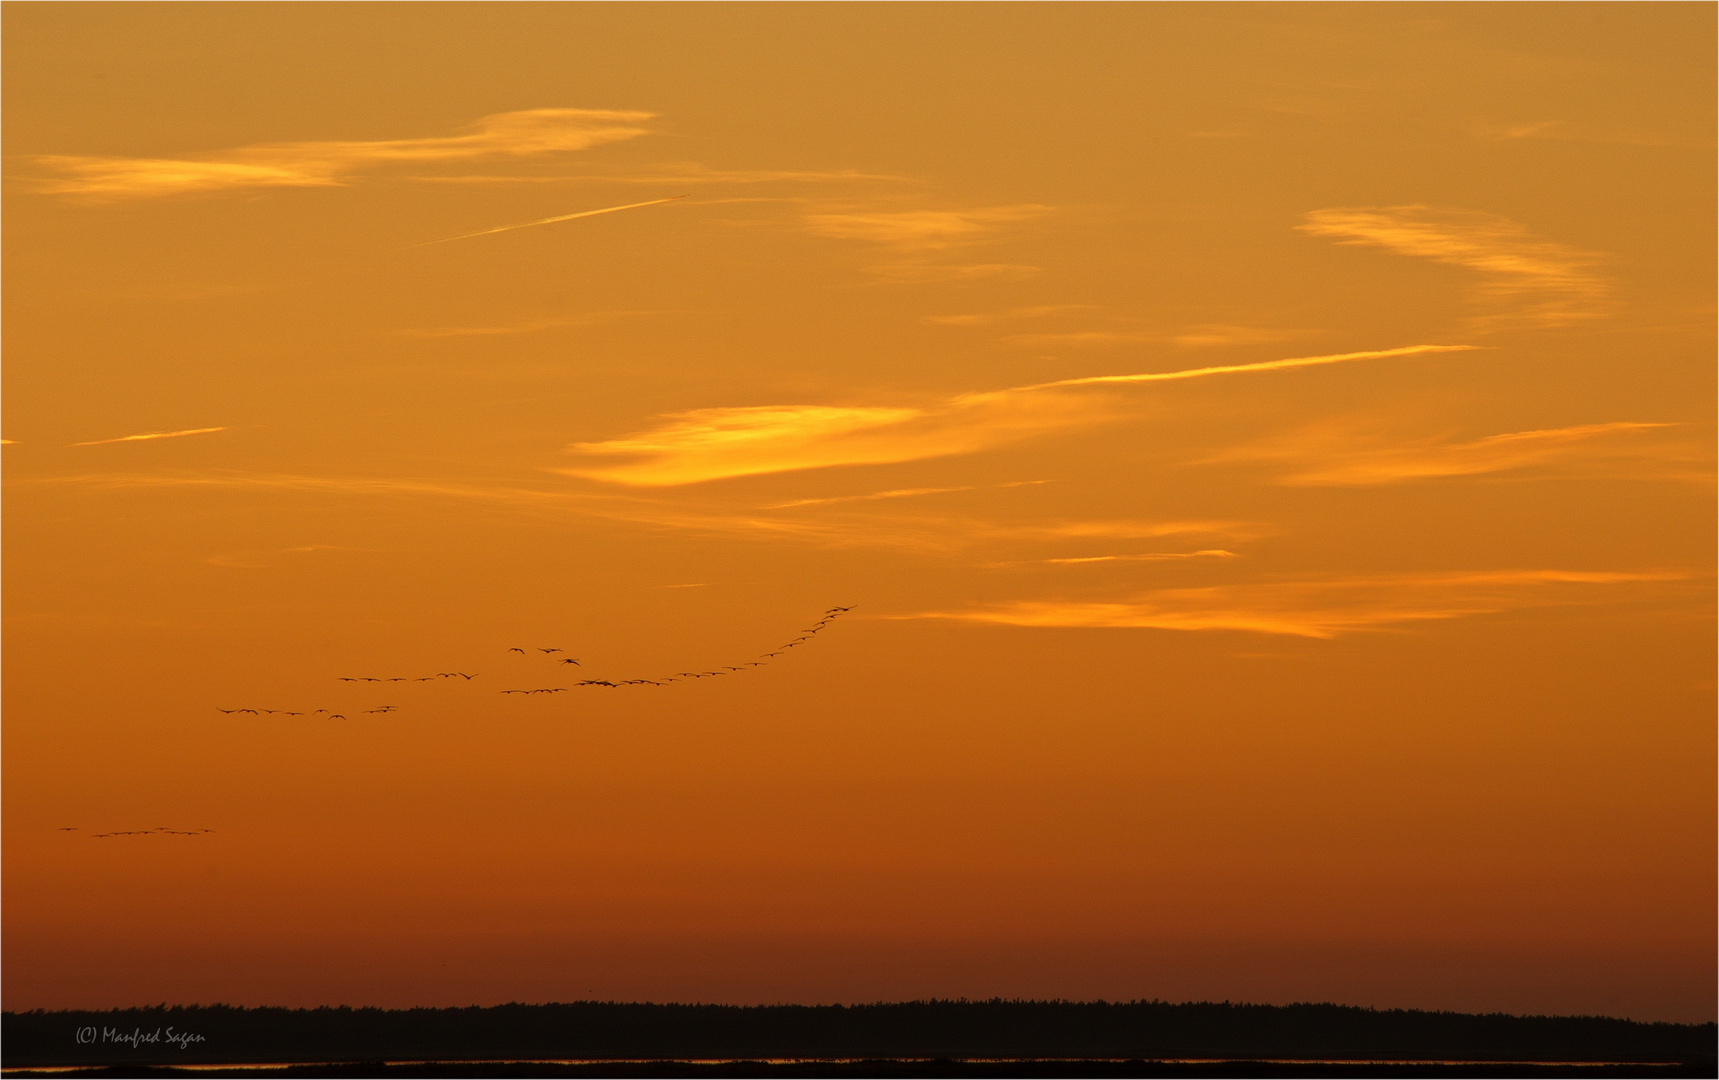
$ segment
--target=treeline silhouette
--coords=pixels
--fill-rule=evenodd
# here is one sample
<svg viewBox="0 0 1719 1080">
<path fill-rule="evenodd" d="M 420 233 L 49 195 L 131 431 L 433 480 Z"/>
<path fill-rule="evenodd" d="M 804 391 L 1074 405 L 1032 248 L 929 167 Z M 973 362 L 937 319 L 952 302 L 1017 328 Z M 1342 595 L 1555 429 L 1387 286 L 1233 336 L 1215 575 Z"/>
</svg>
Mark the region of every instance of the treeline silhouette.
<svg viewBox="0 0 1719 1080">
<path fill-rule="evenodd" d="M 1324 1004 L 1276 1006 L 1223 1003 L 926 1000 L 849 1006 L 737 1006 L 591 1002 L 440 1009 L 315 1008 L 310 1009 L 174 1006 L 97 1011 L 9 1012 L 0 1015 L 5 1067 L 173 1063 L 804 1058 L 930 1059 L 1271 1058 L 1712 1063 L 1715 1059 L 1715 1024 L 1643 1023 L 1597 1016 L 1525 1016 L 1372 1009 Z M 175 1034 L 201 1037 L 180 1046 L 168 1041 Z"/>
</svg>

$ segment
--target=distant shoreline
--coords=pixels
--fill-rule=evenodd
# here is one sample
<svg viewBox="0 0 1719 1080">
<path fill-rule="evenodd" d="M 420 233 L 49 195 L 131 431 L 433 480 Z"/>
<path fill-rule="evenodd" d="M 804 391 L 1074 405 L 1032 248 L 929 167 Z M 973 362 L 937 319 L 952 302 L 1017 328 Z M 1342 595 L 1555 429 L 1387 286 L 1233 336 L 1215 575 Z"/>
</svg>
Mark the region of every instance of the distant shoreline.
<svg viewBox="0 0 1719 1080">
<path fill-rule="evenodd" d="M 1034 1001 L 918 1001 L 849 1006 L 731 1006 L 588 1002 L 437 1009 L 168 1007 L 95 1011 L 37 1011 L 0 1014 L 0 1067 L 9 1075 L 127 1075 L 197 1075 L 560 1076 L 877 1075 L 881 1076 L 1368 1075 L 1538 1075 L 1578 1071 L 1587 1076 L 1712 1076 L 1715 1068 L 1715 1024 L 1646 1023 L 1595 1016 L 1556 1017 L 1366 1009 L 1328 1004 L 1038 1002 Z"/>
<path fill-rule="evenodd" d="M 1256 1059 L 1163 1060 L 1159 1059 L 740 1059 L 717 1060 L 645 1059 L 566 1061 L 505 1061 L 337 1062 L 230 1066 L 118 1065 L 0 1070 L 0 1075 L 22 1078 L 109 1077 L 386 1077 L 491 1078 L 609 1077 L 624 1078 L 685 1077 L 1093 1077 L 1366 1077 L 1389 1076 L 1523 1077 L 1582 1075 L 1586 1077 L 1710 1077 L 1715 1074 L 1712 1062 L 1578 1062 Z"/>
</svg>

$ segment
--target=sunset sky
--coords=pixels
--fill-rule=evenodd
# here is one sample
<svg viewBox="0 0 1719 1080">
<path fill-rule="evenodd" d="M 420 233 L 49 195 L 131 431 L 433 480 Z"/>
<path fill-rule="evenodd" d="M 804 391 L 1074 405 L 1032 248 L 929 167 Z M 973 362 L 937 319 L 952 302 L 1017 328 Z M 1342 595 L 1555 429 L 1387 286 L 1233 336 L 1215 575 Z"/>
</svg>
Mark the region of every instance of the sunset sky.
<svg viewBox="0 0 1719 1080">
<path fill-rule="evenodd" d="M 8 1010 L 168 1003 L 436 1005 L 589 999 L 841 1003 L 934 996 L 1285 1001 L 1714 1019 L 1713 6 L 1709 4 L 323 4 L 13 3 L 6 8 L 5 1004 Z"/>
</svg>

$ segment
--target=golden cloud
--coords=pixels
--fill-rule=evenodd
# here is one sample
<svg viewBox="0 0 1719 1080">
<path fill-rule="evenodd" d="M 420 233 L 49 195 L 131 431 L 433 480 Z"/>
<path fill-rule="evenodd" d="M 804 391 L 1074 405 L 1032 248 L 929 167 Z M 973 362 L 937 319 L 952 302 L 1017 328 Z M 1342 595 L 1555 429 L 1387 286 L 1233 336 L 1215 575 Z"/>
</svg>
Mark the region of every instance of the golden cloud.
<svg viewBox="0 0 1719 1080">
<path fill-rule="evenodd" d="M 892 463 L 975 452 L 1022 439 L 1103 422 L 1124 414 L 1122 406 L 1112 398 L 1053 392 L 1079 387 L 1122 385 L 1266 371 L 1473 348 L 1469 346 L 1423 345 L 1156 373 L 1077 378 L 996 391 L 963 394 L 921 407 L 754 406 L 697 410 L 668 416 L 666 423 L 647 431 L 606 441 L 578 443 L 570 449 L 586 456 L 632 458 L 625 462 L 553 470 L 570 475 L 637 486 L 670 486 L 743 476 L 843 465 Z"/>
<path fill-rule="evenodd" d="M 946 619 L 1015 626 L 1069 628 L 1149 628 L 1175 630 L 1230 630 L 1325 639 L 1410 622 L 1456 618 L 1579 600 L 1578 587 L 1662 582 L 1690 578 L 1691 574 L 1677 571 L 1605 572 L 1551 570 L 1504 570 L 1498 571 L 1357 576 L 1314 580 L 1152 590 L 1123 600 L 1102 602 L 1053 600 L 1019 601 L 959 611 L 932 611 L 897 617 Z"/>
<path fill-rule="evenodd" d="M 391 163 L 517 157 L 572 151 L 650 133 L 642 124 L 655 114 L 644 112 L 546 108 L 496 114 L 480 119 L 468 134 L 424 139 L 274 143 L 210 152 L 183 159 L 101 157 L 56 155 L 35 157 L 34 161 L 60 175 L 39 181 L 37 189 L 47 193 L 107 199 L 146 197 L 242 188 L 294 186 L 339 186 L 346 175 Z"/>
<path fill-rule="evenodd" d="M 1611 285 L 1594 271 L 1600 255 L 1539 238 L 1511 219 L 1486 213 L 1412 206 L 1331 208 L 1309 212 L 1299 230 L 1313 235 L 1335 237 L 1340 244 L 1376 246 L 1400 253 L 1469 269 L 1481 276 L 1476 297 L 1495 310 L 1471 320 L 1471 326 L 1484 330 L 1561 326 L 1600 315 Z"/>
</svg>

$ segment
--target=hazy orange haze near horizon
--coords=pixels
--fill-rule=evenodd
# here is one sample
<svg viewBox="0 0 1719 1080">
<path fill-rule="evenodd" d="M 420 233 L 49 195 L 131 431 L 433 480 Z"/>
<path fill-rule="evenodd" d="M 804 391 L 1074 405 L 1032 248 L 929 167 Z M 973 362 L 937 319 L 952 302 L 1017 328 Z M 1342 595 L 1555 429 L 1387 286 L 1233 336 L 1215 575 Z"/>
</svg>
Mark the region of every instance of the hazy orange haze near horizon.
<svg viewBox="0 0 1719 1080">
<path fill-rule="evenodd" d="M 7 5 L 5 1007 L 160 1003 L 436 1005 L 585 999 L 842 1002 L 939 996 L 1212 999 L 1713 1019 L 1714 984 L 1712 4 L 11 4 Z M 837 606 L 852 606 L 806 641 L 748 668 Z"/>
</svg>

